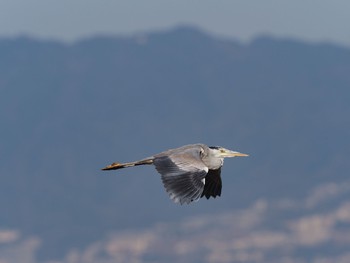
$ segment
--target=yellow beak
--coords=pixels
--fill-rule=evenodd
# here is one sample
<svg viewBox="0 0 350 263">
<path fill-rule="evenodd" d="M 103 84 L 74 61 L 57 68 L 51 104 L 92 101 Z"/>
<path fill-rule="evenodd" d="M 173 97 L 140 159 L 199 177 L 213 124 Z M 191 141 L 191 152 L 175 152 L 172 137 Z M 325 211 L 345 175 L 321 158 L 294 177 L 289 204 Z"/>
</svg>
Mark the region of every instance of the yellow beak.
<svg viewBox="0 0 350 263">
<path fill-rule="evenodd" d="M 237 157 L 235 156 L 242 157 L 246 157 L 250 155 L 242 153 L 239 152 L 231 151 L 227 153 L 226 156 L 229 157 Z"/>
<path fill-rule="evenodd" d="M 250 155 L 242 153 L 237 152 L 234 156 L 247 157 Z"/>
</svg>

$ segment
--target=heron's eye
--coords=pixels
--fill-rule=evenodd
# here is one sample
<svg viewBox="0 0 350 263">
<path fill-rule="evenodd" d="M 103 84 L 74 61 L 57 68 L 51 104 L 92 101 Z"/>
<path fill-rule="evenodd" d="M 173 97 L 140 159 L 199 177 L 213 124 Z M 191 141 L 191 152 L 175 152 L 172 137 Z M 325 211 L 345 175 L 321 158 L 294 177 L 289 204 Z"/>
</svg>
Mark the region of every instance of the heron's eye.
<svg viewBox="0 0 350 263">
<path fill-rule="evenodd" d="M 226 151 L 222 149 L 221 150 L 220 148 L 220 152 L 223 153 Z"/>
</svg>

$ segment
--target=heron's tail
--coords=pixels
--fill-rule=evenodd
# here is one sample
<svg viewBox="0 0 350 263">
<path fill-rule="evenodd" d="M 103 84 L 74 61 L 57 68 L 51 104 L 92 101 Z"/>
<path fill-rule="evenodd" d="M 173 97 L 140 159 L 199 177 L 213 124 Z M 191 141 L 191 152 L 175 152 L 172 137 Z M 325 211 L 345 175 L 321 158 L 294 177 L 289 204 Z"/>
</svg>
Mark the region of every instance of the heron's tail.
<svg viewBox="0 0 350 263">
<path fill-rule="evenodd" d="M 126 163 L 112 163 L 112 164 L 107 166 L 101 169 L 104 170 L 115 170 L 123 168 L 131 167 L 141 165 L 148 165 L 153 164 L 153 158 L 147 158 L 149 159 L 144 159 L 139 161 Z"/>
</svg>

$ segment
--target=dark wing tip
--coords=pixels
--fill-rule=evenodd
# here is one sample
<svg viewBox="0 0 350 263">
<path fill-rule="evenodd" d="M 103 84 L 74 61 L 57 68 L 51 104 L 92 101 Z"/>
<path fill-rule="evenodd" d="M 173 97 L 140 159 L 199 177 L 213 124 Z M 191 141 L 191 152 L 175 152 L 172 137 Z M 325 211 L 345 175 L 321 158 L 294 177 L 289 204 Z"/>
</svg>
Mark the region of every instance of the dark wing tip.
<svg viewBox="0 0 350 263">
<path fill-rule="evenodd" d="M 205 197 L 204 196 L 208 199 L 211 197 L 216 198 L 217 196 L 221 196 L 222 185 L 221 176 L 220 177 L 221 172 L 221 168 L 220 168 L 216 170 L 210 170 L 205 178 L 205 184 L 203 192 L 201 196 L 201 197 Z"/>
</svg>

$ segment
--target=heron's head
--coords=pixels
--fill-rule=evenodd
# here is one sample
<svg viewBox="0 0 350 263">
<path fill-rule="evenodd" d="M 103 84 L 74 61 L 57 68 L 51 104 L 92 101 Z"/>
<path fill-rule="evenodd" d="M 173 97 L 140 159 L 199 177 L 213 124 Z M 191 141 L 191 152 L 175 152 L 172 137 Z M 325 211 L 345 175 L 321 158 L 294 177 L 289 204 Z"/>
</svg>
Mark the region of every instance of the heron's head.
<svg viewBox="0 0 350 263">
<path fill-rule="evenodd" d="M 219 158 L 236 157 L 236 156 L 243 157 L 250 156 L 247 154 L 241 153 L 236 151 L 232 151 L 222 147 L 218 146 L 212 146 L 208 147 L 211 149 L 212 154 Z"/>
</svg>

